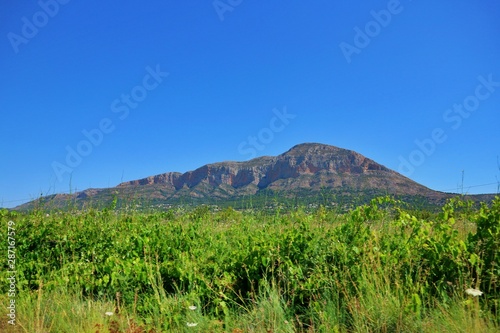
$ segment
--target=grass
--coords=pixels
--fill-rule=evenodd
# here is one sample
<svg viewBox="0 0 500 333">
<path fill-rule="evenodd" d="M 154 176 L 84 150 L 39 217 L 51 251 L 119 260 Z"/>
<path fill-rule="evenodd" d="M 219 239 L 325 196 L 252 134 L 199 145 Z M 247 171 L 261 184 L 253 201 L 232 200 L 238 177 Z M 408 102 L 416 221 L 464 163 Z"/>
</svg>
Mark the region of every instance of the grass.
<svg viewBox="0 0 500 333">
<path fill-rule="evenodd" d="M 345 213 L 320 207 L 307 213 L 301 208 L 287 212 L 262 213 L 255 211 L 240 212 L 229 208 L 215 212 L 202 206 L 190 211 L 177 211 L 141 213 L 121 213 L 109 209 L 50 213 L 35 211 L 28 214 L 0 211 L 0 219 L 5 227 L 8 221 L 15 222 L 17 288 L 16 301 L 16 326 L 8 325 L 6 315 L 0 322 L 1 332 L 96 332 L 129 333 L 154 332 L 498 332 L 500 328 L 498 270 L 500 234 L 500 199 L 479 209 L 472 208 L 457 200 L 444 206 L 441 214 L 421 214 L 426 218 L 418 218 L 405 210 L 401 203 L 388 198 L 380 198 Z M 12 298 L 7 295 L 8 284 L 2 284 L 1 307 L 5 310 Z M 482 290 L 483 296 L 474 297 L 464 293 L 470 287 Z M 9 269 L 5 260 L 1 277 L 4 282 Z M 0 242 L 1 248 L 8 248 L 5 236 Z"/>
<path fill-rule="evenodd" d="M 247 308 L 231 311 L 221 320 L 202 314 L 199 307 L 195 311 L 188 310 L 189 298 L 185 296 L 169 297 L 161 302 L 166 314 L 152 313 L 149 321 L 127 309 L 106 317 L 105 312 L 113 311 L 115 303 L 108 301 L 93 301 L 65 291 L 41 291 L 22 293 L 18 310 L 17 325 L 13 328 L 2 323 L 2 332 L 31 332 L 35 333 L 48 332 L 73 333 L 100 332 L 124 332 L 131 333 L 148 332 L 165 332 L 162 327 L 169 326 L 171 332 L 295 332 L 299 331 L 308 332 L 498 332 L 498 325 L 479 308 L 476 300 L 458 295 L 449 300 L 449 303 L 436 303 L 424 316 L 416 316 L 408 312 L 408 306 L 412 301 L 402 291 L 384 283 L 383 290 L 376 289 L 380 286 L 367 281 L 369 290 L 359 296 L 346 299 L 344 305 L 339 299 L 340 294 L 315 300 L 308 314 L 310 321 L 294 316 L 293 311 L 286 303 L 286 295 L 281 294 L 275 286 L 266 285 Z M 198 323 L 196 327 L 187 327 L 188 322 Z M 166 316 L 165 320 L 161 320 L 160 316 Z"/>
</svg>

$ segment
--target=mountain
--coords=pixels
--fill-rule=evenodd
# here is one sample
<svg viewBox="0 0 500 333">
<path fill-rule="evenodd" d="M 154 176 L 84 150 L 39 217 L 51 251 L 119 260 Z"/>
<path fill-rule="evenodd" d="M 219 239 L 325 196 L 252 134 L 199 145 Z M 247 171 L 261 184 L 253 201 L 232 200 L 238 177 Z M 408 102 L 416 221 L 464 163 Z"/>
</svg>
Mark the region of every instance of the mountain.
<svg viewBox="0 0 500 333">
<path fill-rule="evenodd" d="M 356 152 L 328 145 L 313 143 L 303 143 L 295 146 L 286 152 L 277 156 L 265 156 L 242 162 L 222 162 L 205 165 L 193 171 L 183 173 L 170 172 L 122 183 L 113 188 L 101 189 L 90 189 L 70 195 L 61 194 L 43 197 L 37 202 L 48 203 L 60 207 L 70 201 L 80 206 L 89 205 L 109 205 L 115 197 L 122 205 L 151 206 L 168 207 L 175 204 L 193 204 L 208 203 L 213 204 L 242 203 L 246 200 L 258 202 L 284 199 L 306 202 L 316 202 L 320 199 L 325 200 L 325 193 L 331 202 L 340 199 L 343 203 L 370 199 L 375 196 L 390 194 L 413 202 L 418 201 L 433 204 L 440 204 L 453 195 L 432 190 Z M 24 209 L 32 206 L 34 201 L 17 208 Z"/>
<path fill-rule="evenodd" d="M 262 157 L 243 162 L 225 162 L 209 164 L 183 174 L 174 172 L 162 174 L 120 184 L 117 188 L 160 185 L 164 191 L 180 194 L 185 194 L 193 196 L 209 194 L 214 194 L 221 197 L 238 194 L 256 194 L 259 190 L 268 189 L 282 191 L 293 191 L 299 189 L 344 188 L 360 190 L 377 189 L 387 191 L 392 194 L 425 194 L 430 195 L 433 191 L 353 151 L 326 145 L 307 143 L 295 146 L 283 154 L 273 157 Z"/>
</svg>

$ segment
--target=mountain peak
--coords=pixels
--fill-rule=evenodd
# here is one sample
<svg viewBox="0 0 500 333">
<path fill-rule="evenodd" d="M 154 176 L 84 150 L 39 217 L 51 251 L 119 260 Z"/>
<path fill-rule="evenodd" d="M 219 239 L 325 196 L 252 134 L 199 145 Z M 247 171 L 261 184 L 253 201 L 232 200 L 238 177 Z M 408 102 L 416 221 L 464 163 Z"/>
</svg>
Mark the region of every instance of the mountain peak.
<svg viewBox="0 0 500 333">
<path fill-rule="evenodd" d="M 329 145 L 317 143 L 303 143 L 295 146 L 284 153 L 273 157 L 260 157 L 244 162 L 222 162 L 205 165 L 195 170 L 181 174 L 172 172 L 162 174 L 120 184 L 119 187 L 131 187 L 147 185 L 161 185 L 164 191 L 181 192 L 186 195 L 191 195 L 201 190 L 205 196 L 224 190 L 232 195 L 246 194 L 254 194 L 263 189 L 268 189 L 287 192 L 306 189 L 314 191 L 324 188 L 360 190 L 375 189 L 397 194 L 420 193 L 430 190 L 356 152 Z"/>
<path fill-rule="evenodd" d="M 80 192 L 74 195 L 75 200 L 92 200 L 105 202 L 116 193 L 122 196 L 145 202 L 158 202 L 166 204 L 187 200 L 201 202 L 215 202 L 227 200 L 233 200 L 270 191 L 281 195 L 302 197 L 309 196 L 315 198 L 326 189 L 342 196 L 371 196 L 389 194 L 407 197 L 431 197 L 434 201 L 443 199 L 446 195 L 440 192 L 433 191 L 354 151 L 318 143 L 302 143 L 277 156 L 264 156 L 241 162 L 221 162 L 204 165 L 194 170 L 183 173 L 169 172 L 123 183 L 114 188 Z"/>
<path fill-rule="evenodd" d="M 295 155 L 293 156 L 302 155 L 315 155 L 328 153 L 332 154 L 333 153 L 338 153 L 342 152 L 346 153 L 351 151 L 334 146 L 318 143 L 302 143 L 294 146 L 290 149 L 281 155 Z"/>
</svg>

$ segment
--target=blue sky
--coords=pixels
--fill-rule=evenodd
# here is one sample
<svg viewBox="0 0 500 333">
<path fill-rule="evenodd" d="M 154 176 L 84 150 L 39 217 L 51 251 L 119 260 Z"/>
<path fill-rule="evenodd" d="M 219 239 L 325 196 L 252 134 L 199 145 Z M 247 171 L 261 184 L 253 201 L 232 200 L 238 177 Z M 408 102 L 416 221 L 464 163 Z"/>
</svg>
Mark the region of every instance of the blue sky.
<svg viewBox="0 0 500 333">
<path fill-rule="evenodd" d="M 42 0 L 29 2 L 7 2 L 0 5 L 0 56 L 0 103 L 2 118 L 0 125 L 0 206 L 12 207 L 40 195 L 116 185 L 121 182 L 170 171 L 188 171 L 207 163 L 229 160 L 243 161 L 255 156 L 280 154 L 299 142 L 318 142 L 354 150 L 435 190 L 457 191 L 464 172 L 464 191 L 471 193 L 495 193 L 500 175 L 497 159 L 500 154 L 500 20 L 500 4 L 496 1 L 325 1 L 259 2 L 243 0 L 113 2 L 62 0 Z"/>
</svg>

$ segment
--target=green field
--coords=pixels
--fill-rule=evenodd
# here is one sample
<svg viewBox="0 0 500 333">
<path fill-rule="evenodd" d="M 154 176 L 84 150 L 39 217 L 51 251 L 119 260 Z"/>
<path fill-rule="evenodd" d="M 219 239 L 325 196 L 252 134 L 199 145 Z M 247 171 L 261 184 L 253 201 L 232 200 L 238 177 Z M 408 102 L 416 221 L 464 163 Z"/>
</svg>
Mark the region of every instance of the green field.
<svg viewBox="0 0 500 333">
<path fill-rule="evenodd" d="M 500 325 L 500 197 L 480 207 L 457 198 L 446 203 L 438 213 L 414 210 L 391 198 L 378 198 L 347 212 L 323 207 L 265 211 L 224 209 L 202 206 L 191 209 L 175 208 L 167 211 L 145 212 L 122 211 L 111 207 L 99 210 L 37 211 L 22 213 L 0 210 L 2 230 L 1 317 L 0 332 L 100 332 L 412 332 L 499 332 Z M 15 325 L 9 324 L 8 307 L 15 300 Z M 480 296 L 468 295 L 468 287 L 482 291 Z M 12 268 L 16 271 L 14 280 L 8 280 Z M 15 284 L 15 292 L 9 291 L 11 282 Z"/>
</svg>

